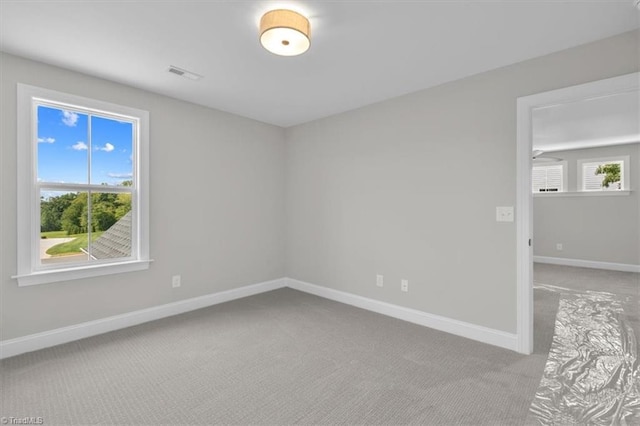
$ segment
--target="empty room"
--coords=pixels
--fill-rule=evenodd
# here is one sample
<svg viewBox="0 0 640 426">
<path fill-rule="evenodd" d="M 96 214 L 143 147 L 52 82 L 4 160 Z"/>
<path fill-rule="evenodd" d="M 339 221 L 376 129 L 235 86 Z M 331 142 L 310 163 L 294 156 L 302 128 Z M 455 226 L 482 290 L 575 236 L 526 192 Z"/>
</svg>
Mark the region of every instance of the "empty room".
<svg viewBox="0 0 640 426">
<path fill-rule="evenodd" d="M 56 425 L 257 424 L 505 425 L 640 424 L 640 33 L 640 0 L 553 1 L 372 1 L 61 0 L 35 1 L 0 0 L 0 423 Z"/>
</svg>

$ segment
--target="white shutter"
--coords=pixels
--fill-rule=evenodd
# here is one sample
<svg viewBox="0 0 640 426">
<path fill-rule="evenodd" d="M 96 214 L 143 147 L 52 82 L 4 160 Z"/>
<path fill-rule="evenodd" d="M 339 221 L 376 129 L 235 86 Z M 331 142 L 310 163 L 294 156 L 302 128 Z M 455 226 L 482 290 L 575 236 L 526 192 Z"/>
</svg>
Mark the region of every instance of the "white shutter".
<svg viewBox="0 0 640 426">
<path fill-rule="evenodd" d="M 555 165 L 553 166 L 547 166 L 547 191 L 552 191 L 563 192 L 563 165 Z"/>
<path fill-rule="evenodd" d="M 543 167 L 533 167 L 532 176 L 533 193 L 541 192 L 540 189 L 546 189 L 546 169 Z"/>
<path fill-rule="evenodd" d="M 532 189 L 534 193 L 559 192 L 564 192 L 563 181 L 563 164 L 557 164 L 555 165 L 534 166 L 532 170 Z"/>
</svg>

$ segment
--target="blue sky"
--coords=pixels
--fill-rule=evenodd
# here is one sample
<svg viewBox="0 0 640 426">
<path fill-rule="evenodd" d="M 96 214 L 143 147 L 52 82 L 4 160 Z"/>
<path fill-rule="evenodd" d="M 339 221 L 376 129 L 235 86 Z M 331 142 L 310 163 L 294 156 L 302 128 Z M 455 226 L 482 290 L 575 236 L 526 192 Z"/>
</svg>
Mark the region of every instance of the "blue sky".
<svg viewBox="0 0 640 426">
<path fill-rule="evenodd" d="M 93 116 L 40 105 L 38 109 L 38 181 L 45 182 L 82 183 L 118 185 L 125 180 L 131 180 L 132 170 L 133 124 L 97 116 Z M 88 152 L 91 152 L 91 182 L 88 181 Z M 91 122 L 91 135 L 87 132 Z"/>
</svg>

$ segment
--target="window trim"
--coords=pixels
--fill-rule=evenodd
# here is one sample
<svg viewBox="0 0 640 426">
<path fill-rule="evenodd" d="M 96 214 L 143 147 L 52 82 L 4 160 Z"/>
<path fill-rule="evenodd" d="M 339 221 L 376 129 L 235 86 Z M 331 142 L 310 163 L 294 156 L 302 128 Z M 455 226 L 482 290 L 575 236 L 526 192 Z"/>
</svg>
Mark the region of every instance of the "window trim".
<svg viewBox="0 0 640 426">
<path fill-rule="evenodd" d="M 631 195 L 635 191 L 629 190 L 617 190 L 615 191 L 591 191 L 565 192 L 535 193 L 533 194 L 534 198 L 540 197 L 543 198 L 547 197 L 551 198 L 558 197 L 587 197 L 594 196 L 598 197 L 607 196 L 627 196 Z"/>
<path fill-rule="evenodd" d="M 577 161 L 577 192 L 595 194 L 626 192 L 630 192 L 632 189 L 630 186 L 630 155 L 620 155 L 622 156 L 617 156 L 593 158 L 579 159 Z M 609 162 L 622 162 L 622 188 L 618 190 L 585 190 L 584 175 L 584 163 L 607 163 Z"/>
<path fill-rule="evenodd" d="M 533 192 L 533 178 L 532 181 L 531 192 L 535 195 L 539 195 L 543 194 L 552 196 L 558 194 L 562 194 L 568 192 L 568 160 L 556 161 L 558 162 L 548 163 L 532 164 L 532 176 L 534 167 L 543 167 L 556 166 L 560 165 L 562 168 L 562 174 L 561 191 L 547 192 L 546 191 L 540 192 Z"/>
<path fill-rule="evenodd" d="M 17 254 L 18 271 L 16 275 L 11 277 L 18 280 L 18 286 L 24 286 L 77 279 L 147 269 L 150 262 L 149 255 L 149 158 L 148 150 L 149 134 L 149 115 L 147 111 L 19 83 L 17 87 Z M 40 240 L 39 226 L 40 219 L 39 186 L 37 182 L 37 123 L 33 118 L 34 99 L 51 101 L 77 107 L 83 110 L 90 109 L 108 116 L 120 115 L 135 117 L 138 121 L 138 140 L 136 146 L 134 171 L 137 187 L 131 194 L 136 199 L 132 232 L 135 232 L 137 243 L 137 253 L 132 252 L 132 257 L 82 265 L 65 265 L 55 268 L 39 268 L 38 249 L 35 244 Z"/>
</svg>

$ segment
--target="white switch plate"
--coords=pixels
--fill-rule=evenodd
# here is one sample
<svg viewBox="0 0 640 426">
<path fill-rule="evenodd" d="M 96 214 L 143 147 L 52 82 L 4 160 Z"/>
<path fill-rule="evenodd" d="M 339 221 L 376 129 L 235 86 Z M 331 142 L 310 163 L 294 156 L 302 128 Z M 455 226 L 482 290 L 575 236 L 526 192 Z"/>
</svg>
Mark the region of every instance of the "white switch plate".
<svg viewBox="0 0 640 426">
<path fill-rule="evenodd" d="M 379 287 L 383 287 L 383 279 L 384 281 L 383 275 L 377 275 L 376 278 L 376 285 Z"/>
<path fill-rule="evenodd" d="M 514 220 L 514 210 L 513 206 L 500 206 L 496 207 L 496 221 L 499 222 L 513 222 Z"/>
<path fill-rule="evenodd" d="M 558 251 L 562 251 L 563 249 L 563 245 L 562 243 L 558 243 L 556 244 L 556 248 Z"/>
<path fill-rule="evenodd" d="M 172 287 L 175 288 L 180 287 L 181 285 L 181 276 L 179 275 L 174 275 L 172 278 Z"/>
<path fill-rule="evenodd" d="M 406 292 L 408 292 L 408 280 L 403 280 L 405 279 L 401 280 L 401 291 Z"/>
</svg>

